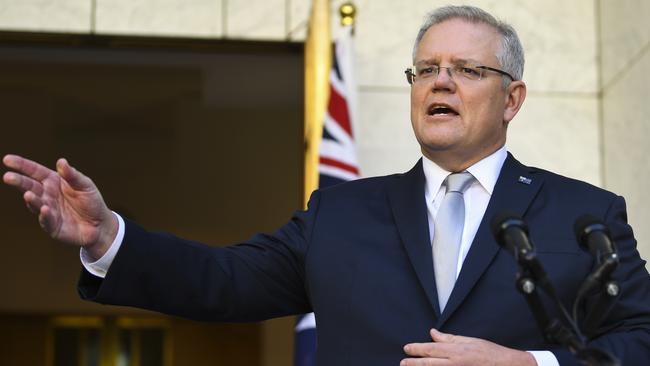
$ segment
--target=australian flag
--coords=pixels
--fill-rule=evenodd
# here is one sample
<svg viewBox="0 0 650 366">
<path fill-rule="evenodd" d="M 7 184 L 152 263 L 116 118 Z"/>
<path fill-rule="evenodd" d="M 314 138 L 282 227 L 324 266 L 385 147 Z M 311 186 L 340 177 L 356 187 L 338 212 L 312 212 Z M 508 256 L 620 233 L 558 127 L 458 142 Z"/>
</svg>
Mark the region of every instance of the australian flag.
<svg viewBox="0 0 650 366">
<path fill-rule="evenodd" d="M 349 26 L 342 29 L 341 35 L 336 41 L 329 81 L 330 89 L 328 107 L 325 117 L 321 143 L 319 151 L 319 187 L 322 188 L 359 178 L 359 171 L 354 138 L 355 134 L 355 91 L 352 69 L 352 28 Z M 299 317 L 296 327 L 294 366 L 314 366 L 317 345 L 316 330 L 316 323 L 314 313 L 310 313 Z"/>
</svg>

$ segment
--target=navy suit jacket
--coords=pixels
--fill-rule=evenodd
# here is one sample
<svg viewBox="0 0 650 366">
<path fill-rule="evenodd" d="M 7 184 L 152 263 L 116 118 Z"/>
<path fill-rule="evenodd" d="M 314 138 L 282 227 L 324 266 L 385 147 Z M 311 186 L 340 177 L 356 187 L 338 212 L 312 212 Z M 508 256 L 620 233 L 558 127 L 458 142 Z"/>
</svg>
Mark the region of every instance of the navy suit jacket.
<svg viewBox="0 0 650 366">
<path fill-rule="evenodd" d="M 289 223 L 270 235 L 260 234 L 239 245 L 223 248 L 210 247 L 165 234 L 148 232 L 128 221 L 124 242 L 104 280 L 83 272 L 78 286 L 82 297 L 103 303 L 135 306 L 193 319 L 223 321 L 251 321 L 315 311 L 318 328 L 318 365 L 351 365 L 396 366 L 405 355 L 401 349 L 406 343 L 430 341 L 429 330 L 434 327 L 444 332 L 482 338 L 510 347 L 525 350 L 552 350 L 562 365 L 578 364 L 568 351 L 545 341 L 524 299 L 514 286 L 517 267 L 512 255 L 498 246 L 490 231 L 489 222 L 493 215 L 506 209 L 521 215 L 528 224 L 536 251 L 565 305 L 570 308 L 577 289 L 592 267 L 593 258 L 576 243 L 572 227 L 576 218 L 587 213 L 602 219 L 609 226 L 622 262 L 613 275 L 621 284 L 622 294 L 591 344 L 608 350 L 620 358 L 624 365 L 647 365 L 650 359 L 650 278 L 637 251 L 631 228 L 627 223 L 624 199 L 588 184 L 521 164 L 509 155 L 502 169 L 489 204 L 446 307 L 441 314 L 438 307 L 424 193 L 425 179 L 420 162 L 408 173 L 360 180 L 314 192 L 307 211 L 297 212 Z M 520 182 L 520 177 L 528 178 L 530 182 Z"/>
</svg>

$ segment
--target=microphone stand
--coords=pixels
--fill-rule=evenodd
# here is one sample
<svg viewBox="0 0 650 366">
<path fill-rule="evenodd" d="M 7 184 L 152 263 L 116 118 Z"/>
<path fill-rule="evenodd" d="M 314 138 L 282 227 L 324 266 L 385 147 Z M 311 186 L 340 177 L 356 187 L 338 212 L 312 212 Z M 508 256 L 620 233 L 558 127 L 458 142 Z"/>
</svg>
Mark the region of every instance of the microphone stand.
<svg viewBox="0 0 650 366">
<path fill-rule="evenodd" d="M 566 348 L 587 366 L 620 366 L 620 362 L 610 354 L 599 349 L 587 347 L 584 338 L 576 324 L 577 319 L 572 319 L 562 304 L 541 263 L 534 252 L 525 249 L 515 250 L 515 258 L 519 267 L 516 279 L 516 287 L 523 294 L 540 330 L 547 341 L 560 344 Z M 585 324 L 589 325 L 590 332 L 598 326 L 604 316 L 601 312 L 607 313 L 618 295 L 618 285 L 609 280 L 602 288 L 611 291 L 616 288 L 615 297 L 612 301 L 612 296 L 601 296 L 593 310 L 585 319 Z M 538 288 L 540 288 L 552 298 L 560 310 L 565 322 L 571 325 L 572 330 L 556 318 L 551 318 L 544 306 L 539 295 Z M 611 265 L 604 260 L 600 267 L 611 266 L 607 268 L 599 268 L 608 274 L 612 272 Z M 578 297 L 574 306 L 574 311 L 577 307 Z"/>
<path fill-rule="evenodd" d="M 586 314 L 582 324 L 585 335 L 594 336 L 598 327 L 618 299 L 620 294 L 620 288 L 617 282 L 611 279 L 611 273 L 617 268 L 619 261 L 618 257 L 616 253 L 610 253 L 604 257 L 597 267 L 584 281 L 579 290 L 573 305 L 573 318 L 578 322 L 578 308 L 586 296 L 595 289 L 598 288 L 597 299 L 594 306 L 589 313 Z"/>
<path fill-rule="evenodd" d="M 598 298 L 590 312 L 585 317 L 582 326 L 584 333 L 589 336 L 593 336 L 596 335 L 597 328 L 602 322 L 606 315 L 610 312 L 620 295 L 620 290 L 618 284 L 614 281 L 608 281 L 603 284 L 598 295 Z"/>
<path fill-rule="evenodd" d="M 584 341 L 576 335 L 579 334 L 570 330 L 561 322 L 555 318 L 551 318 L 545 308 L 538 293 L 538 288 L 542 288 L 563 310 L 555 291 L 535 253 L 531 251 L 523 250 L 516 252 L 516 260 L 519 265 L 519 271 L 516 278 L 516 287 L 524 296 L 530 309 L 534 316 L 538 326 L 546 340 L 553 343 L 558 343 L 563 346 L 568 348 L 574 354 L 580 349 L 584 348 Z M 566 319 L 569 324 L 573 324 L 570 319 Z M 566 312 L 561 313 L 566 317 Z"/>
<path fill-rule="evenodd" d="M 585 317 L 584 324 L 588 335 L 595 336 L 600 325 L 618 298 L 620 290 L 618 284 L 609 277 L 618 265 L 618 257 L 613 245 L 610 241 L 607 228 L 595 218 L 586 216 L 577 221 L 577 232 L 579 242 L 586 240 L 590 251 L 597 259 L 596 267 L 583 282 L 579 289 L 574 302 L 572 317 L 562 303 L 535 252 L 533 243 L 529 239 L 527 225 L 518 215 L 505 211 L 492 217 L 491 224 L 492 232 L 498 244 L 513 254 L 519 270 L 516 276 L 516 287 L 523 295 L 545 340 L 550 343 L 556 343 L 565 347 L 584 364 L 590 366 L 620 366 L 620 361 L 607 352 L 587 346 L 587 342 L 579 327 L 578 311 L 582 301 L 590 293 L 599 288 L 598 298 L 591 310 Z M 549 296 L 561 314 L 561 321 L 549 314 L 541 300 L 539 288 Z M 593 233 L 597 233 L 595 237 L 582 238 Z"/>
</svg>

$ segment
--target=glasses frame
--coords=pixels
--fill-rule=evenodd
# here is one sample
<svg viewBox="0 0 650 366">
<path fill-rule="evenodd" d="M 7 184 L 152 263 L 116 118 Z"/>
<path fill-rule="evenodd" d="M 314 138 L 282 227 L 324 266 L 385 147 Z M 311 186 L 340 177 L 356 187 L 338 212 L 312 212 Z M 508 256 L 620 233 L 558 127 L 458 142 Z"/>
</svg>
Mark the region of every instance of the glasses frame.
<svg viewBox="0 0 650 366">
<path fill-rule="evenodd" d="M 484 70 L 495 72 L 508 77 L 513 81 L 517 80 L 513 76 L 505 71 L 495 68 L 483 65 L 476 66 L 472 66 L 472 67 Z M 405 71 L 407 81 L 411 86 L 415 82 L 416 74 L 414 73 L 415 67 L 413 64 L 413 66 L 407 67 Z M 448 70 L 453 67 L 443 67 L 436 65 L 430 65 L 438 69 L 436 79 L 440 73 L 440 69 L 444 68 Z M 482 76 L 477 79 L 477 80 L 481 80 Z"/>
</svg>

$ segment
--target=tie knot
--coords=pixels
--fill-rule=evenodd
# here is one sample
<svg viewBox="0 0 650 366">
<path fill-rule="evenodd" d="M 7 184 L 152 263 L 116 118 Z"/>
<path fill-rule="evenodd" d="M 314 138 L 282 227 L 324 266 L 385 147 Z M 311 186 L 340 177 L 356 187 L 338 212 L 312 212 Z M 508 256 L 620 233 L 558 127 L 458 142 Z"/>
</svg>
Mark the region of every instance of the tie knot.
<svg viewBox="0 0 650 366">
<path fill-rule="evenodd" d="M 471 173 L 464 171 L 466 172 L 456 173 L 450 174 L 447 178 L 447 193 L 451 192 L 455 192 L 464 193 L 466 189 L 470 186 L 474 179 L 473 175 Z"/>
</svg>

